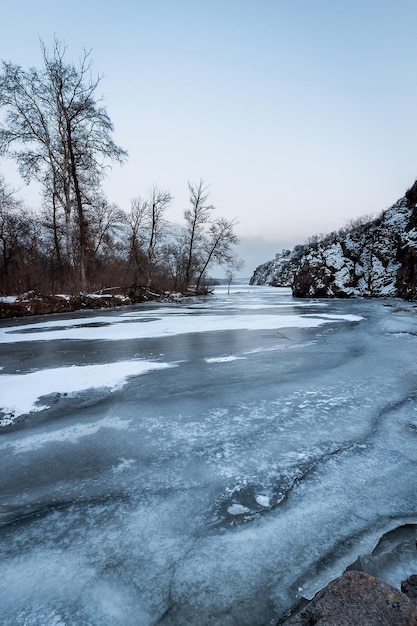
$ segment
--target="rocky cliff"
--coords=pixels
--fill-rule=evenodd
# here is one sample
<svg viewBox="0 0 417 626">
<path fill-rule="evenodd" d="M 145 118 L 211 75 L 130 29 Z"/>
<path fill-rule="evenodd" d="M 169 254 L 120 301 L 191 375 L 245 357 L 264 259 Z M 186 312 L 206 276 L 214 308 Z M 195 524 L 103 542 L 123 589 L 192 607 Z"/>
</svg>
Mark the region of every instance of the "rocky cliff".
<svg viewBox="0 0 417 626">
<path fill-rule="evenodd" d="M 294 275 L 300 261 L 301 255 L 304 250 L 304 246 L 297 246 L 293 251 L 285 250 L 277 254 L 274 260 L 267 262 L 257 267 L 250 281 L 250 284 L 267 285 L 278 287 L 291 287 Z"/>
<path fill-rule="evenodd" d="M 295 297 L 305 297 L 395 296 L 410 299 L 417 299 L 417 180 L 401 199 L 374 220 L 359 219 L 349 228 L 343 229 L 320 238 L 311 238 L 307 244 L 295 247 L 293 251 L 284 251 L 273 260 L 258 267 L 251 280 L 251 284 L 266 284 L 274 286 L 291 286 Z"/>
</svg>

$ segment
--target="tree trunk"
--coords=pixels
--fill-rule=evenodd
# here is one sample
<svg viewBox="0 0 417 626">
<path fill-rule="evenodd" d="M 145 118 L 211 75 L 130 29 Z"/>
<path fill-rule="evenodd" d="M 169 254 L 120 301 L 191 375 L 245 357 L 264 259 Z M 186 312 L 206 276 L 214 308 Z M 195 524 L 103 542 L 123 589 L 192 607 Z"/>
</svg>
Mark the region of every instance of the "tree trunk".
<svg viewBox="0 0 417 626">
<path fill-rule="evenodd" d="M 86 253 L 87 237 L 82 198 L 78 178 L 78 176 L 72 141 L 72 134 L 70 121 L 67 116 L 67 134 L 69 154 L 70 159 L 71 177 L 73 182 L 76 202 L 78 220 L 79 236 L 79 274 L 81 291 L 86 291 L 87 287 L 86 266 Z"/>
<path fill-rule="evenodd" d="M 53 230 L 54 244 L 56 255 L 58 266 L 60 273 L 62 270 L 62 262 L 60 248 L 58 233 L 57 216 L 56 195 L 57 194 L 53 193 L 52 201 L 53 207 Z"/>
</svg>

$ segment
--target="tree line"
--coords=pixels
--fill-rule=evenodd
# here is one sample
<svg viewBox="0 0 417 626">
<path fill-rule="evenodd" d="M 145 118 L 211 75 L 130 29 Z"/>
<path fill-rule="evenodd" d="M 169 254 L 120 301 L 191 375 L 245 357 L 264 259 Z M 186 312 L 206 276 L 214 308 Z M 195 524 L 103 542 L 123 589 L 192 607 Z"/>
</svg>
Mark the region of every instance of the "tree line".
<svg viewBox="0 0 417 626">
<path fill-rule="evenodd" d="M 133 292 L 143 287 L 160 291 L 201 292 L 206 286 L 209 268 L 215 263 L 226 266 L 228 277 L 240 264 L 234 252 L 238 239 L 235 233 L 236 220 L 216 217 L 214 207 L 209 200 L 209 189 L 203 180 L 188 183 L 189 203 L 184 212 L 184 224 L 173 224 L 168 219 L 168 211 L 173 199 L 170 193 L 155 185 L 146 196 L 132 198 L 129 212 L 106 200 L 101 185 L 112 163 L 124 163 L 128 153 L 112 139 L 113 125 L 96 92 L 102 77 L 94 77 L 89 52 L 84 52 L 78 66 L 65 61 L 66 47 L 56 39 L 51 52 L 41 43 L 43 67 L 26 70 L 9 62 L 3 62 L 0 77 L 0 156 L 14 158 L 24 182 L 38 181 L 42 196 L 42 208 L 36 212 L 25 207 L 0 174 L 0 293 L 9 294 L 30 290 L 74 292 L 115 287 Z"/>
</svg>

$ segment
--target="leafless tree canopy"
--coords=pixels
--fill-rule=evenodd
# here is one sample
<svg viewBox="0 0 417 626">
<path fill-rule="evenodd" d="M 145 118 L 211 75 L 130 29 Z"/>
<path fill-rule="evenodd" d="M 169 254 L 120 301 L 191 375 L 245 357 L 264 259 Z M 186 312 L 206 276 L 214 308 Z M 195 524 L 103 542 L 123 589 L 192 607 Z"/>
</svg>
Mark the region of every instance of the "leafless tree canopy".
<svg viewBox="0 0 417 626">
<path fill-rule="evenodd" d="M 5 113 L 4 122 L 0 128 L 0 154 L 7 154 L 16 160 L 23 179 L 28 182 L 34 179 L 41 183 L 52 229 L 56 259 L 59 265 L 78 269 L 78 276 L 81 289 L 87 288 L 88 257 L 91 244 L 91 230 L 88 218 L 89 210 L 94 204 L 108 163 L 112 161 L 123 161 L 127 153 L 113 142 L 111 135 L 113 129 L 111 121 L 105 109 L 100 104 L 96 94 L 101 79 L 93 77 L 89 53 L 85 51 L 78 67 L 65 62 L 65 46 L 56 40 L 50 53 L 42 43 L 43 66 L 41 70 L 31 68 L 27 71 L 9 62 L 3 62 L 3 70 L 0 76 L 0 107 Z"/>
<path fill-rule="evenodd" d="M 90 52 L 84 51 L 77 66 L 66 61 L 66 47 L 56 39 L 50 51 L 41 43 L 43 67 L 25 69 L 10 62 L 3 62 L 0 77 L 0 155 L 14 158 L 24 182 L 37 181 L 41 185 L 42 207 L 39 213 L 27 210 L 0 177 L 0 293 L 19 292 L 30 289 L 75 291 L 117 286 L 125 291 L 144 288 L 186 291 L 204 289 L 210 268 L 215 264 L 225 265 L 233 261 L 233 245 L 239 242 L 234 231 L 236 221 L 215 217 L 215 208 L 209 201 L 209 187 L 202 181 L 189 183 L 189 205 L 184 208 L 184 226 L 170 223 L 167 214 L 173 199 L 169 192 L 154 185 L 146 195 L 133 198 L 129 212 L 123 211 L 104 197 L 101 186 L 111 163 L 123 163 L 128 154 L 112 139 L 113 125 L 97 94 L 102 78 L 93 74 Z"/>
</svg>

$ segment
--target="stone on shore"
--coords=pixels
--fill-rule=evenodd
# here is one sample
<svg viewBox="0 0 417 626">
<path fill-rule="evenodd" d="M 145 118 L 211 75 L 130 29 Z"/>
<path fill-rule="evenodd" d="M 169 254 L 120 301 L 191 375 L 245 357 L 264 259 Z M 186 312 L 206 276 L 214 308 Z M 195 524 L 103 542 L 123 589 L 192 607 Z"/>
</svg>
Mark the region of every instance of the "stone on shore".
<svg viewBox="0 0 417 626">
<path fill-rule="evenodd" d="M 296 616 L 285 622 L 286 626 L 417 626 L 417 604 L 410 593 L 403 593 L 385 582 L 363 572 L 355 571 L 348 571 L 338 578 L 332 581 L 314 597 L 312 601 Z M 414 582 L 414 576 L 412 581 L 408 580 L 401 584 L 415 591 Z"/>
</svg>

